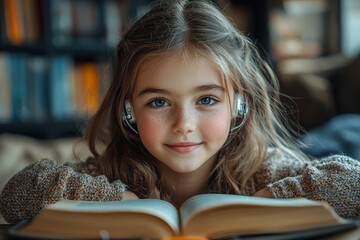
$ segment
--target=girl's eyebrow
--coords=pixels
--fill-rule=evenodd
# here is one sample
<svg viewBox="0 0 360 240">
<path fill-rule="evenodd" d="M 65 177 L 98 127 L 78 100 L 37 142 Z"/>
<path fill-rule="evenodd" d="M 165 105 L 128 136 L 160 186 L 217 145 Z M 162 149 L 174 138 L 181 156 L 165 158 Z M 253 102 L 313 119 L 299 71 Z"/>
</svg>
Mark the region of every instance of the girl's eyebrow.
<svg viewBox="0 0 360 240">
<path fill-rule="evenodd" d="M 202 85 L 195 88 L 194 88 L 192 92 L 194 93 L 206 91 L 217 91 L 224 92 L 225 90 L 222 86 L 215 84 L 208 84 L 206 85 Z M 158 93 L 165 94 L 169 95 L 170 93 L 168 90 L 156 88 L 147 88 L 143 90 L 137 95 L 140 96 L 145 95 L 151 93 Z"/>
<path fill-rule="evenodd" d="M 196 87 L 193 91 L 194 93 L 206 91 L 211 91 L 209 90 L 214 91 L 214 90 L 217 91 L 223 92 L 225 91 L 224 87 L 221 86 L 216 84 L 206 84 L 208 85 L 203 85 Z"/>
<path fill-rule="evenodd" d="M 168 91 L 164 89 L 151 88 L 147 88 L 143 90 L 139 93 L 138 92 L 138 96 L 146 95 L 147 94 L 152 93 L 156 93 L 169 94 L 169 91 Z"/>
</svg>

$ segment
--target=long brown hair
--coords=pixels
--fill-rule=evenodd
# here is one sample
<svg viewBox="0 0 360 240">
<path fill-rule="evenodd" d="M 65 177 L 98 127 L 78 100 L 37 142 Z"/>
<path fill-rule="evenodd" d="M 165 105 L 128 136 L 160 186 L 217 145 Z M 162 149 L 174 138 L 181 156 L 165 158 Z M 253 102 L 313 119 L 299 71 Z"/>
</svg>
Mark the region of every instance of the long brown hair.
<svg viewBox="0 0 360 240">
<path fill-rule="evenodd" d="M 90 122 L 86 136 L 90 150 L 94 156 L 87 162 L 95 164 L 97 171 L 107 176 L 110 181 L 119 179 L 141 198 L 162 198 L 159 174 L 156 167 L 156 161 L 141 143 L 140 138 L 123 126 L 122 119 L 122 111 L 125 99 L 130 98 L 133 91 L 138 70 L 143 61 L 149 57 L 162 55 L 166 56 L 181 50 L 190 51 L 195 51 L 213 61 L 226 82 L 232 85 L 236 92 L 245 93 L 248 100 L 249 112 L 244 125 L 230 134 L 225 144 L 219 151 L 219 157 L 213 169 L 208 191 L 225 193 L 242 194 L 247 192 L 246 185 L 251 177 L 266 158 L 268 147 L 273 146 L 281 148 L 284 152 L 299 159 L 307 158 L 298 149 L 296 141 L 284 126 L 281 116 L 281 110 L 279 100 L 279 88 L 277 80 L 267 63 L 262 60 L 252 42 L 237 30 L 215 5 L 206 1 L 166 0 L 155 3 L 150 11 L 134 24 L 117 46 L 113 79 L 106 95 L 98 111 Z M 237 124 L 237 118 L 232 124 Z"/>
</svg>

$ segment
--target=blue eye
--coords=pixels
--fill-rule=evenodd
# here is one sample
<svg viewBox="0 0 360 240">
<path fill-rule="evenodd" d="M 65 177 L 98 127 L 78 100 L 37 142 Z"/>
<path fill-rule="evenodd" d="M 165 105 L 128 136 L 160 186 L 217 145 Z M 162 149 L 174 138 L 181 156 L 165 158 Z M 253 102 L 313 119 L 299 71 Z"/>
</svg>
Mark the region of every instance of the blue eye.
<svg viewBox="0 0 360 240">
<path fill-rule="evenodd" d="M 205 105 L 213 105 L 218 102 L 217 100 L 212 97 L 205 97 L 201 98 L 198 102 L 198 104 Z"/>
<path fill-rule="evenodd" d="M 169 106 L 169 105 L 166 101 L 166 100 L 159 98 L 157 99 L 155 99 L 149 102 L 150 106 L 155 108 L 166 107 L 164 106 Z"/>
</svg>

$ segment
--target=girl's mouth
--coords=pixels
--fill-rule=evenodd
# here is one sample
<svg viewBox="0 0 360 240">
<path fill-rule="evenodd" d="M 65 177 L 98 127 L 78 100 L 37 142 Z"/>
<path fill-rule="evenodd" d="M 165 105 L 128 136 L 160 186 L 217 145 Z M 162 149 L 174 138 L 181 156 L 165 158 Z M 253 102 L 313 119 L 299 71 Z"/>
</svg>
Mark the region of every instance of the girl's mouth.
<svg viewBox="0 0 360 240">
<path fill-rule="evenodd" d="M 183 142 L 182 143 L 170 144 L 166 144 L 167 148 L 168 147 L 172 150 L 177 152 L 183 154 L 189 153 L 193 151 L 199 147 L 200 147 L 202 143 L 201 143 Z"/>
</svg>

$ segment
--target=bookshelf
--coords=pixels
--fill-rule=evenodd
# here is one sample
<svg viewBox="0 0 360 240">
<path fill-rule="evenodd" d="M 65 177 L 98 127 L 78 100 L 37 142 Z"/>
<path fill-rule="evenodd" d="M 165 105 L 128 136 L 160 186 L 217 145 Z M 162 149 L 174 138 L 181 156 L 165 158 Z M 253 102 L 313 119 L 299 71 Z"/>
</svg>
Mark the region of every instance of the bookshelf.
<svg viewBox="0 0 360 240">
<path fill-rule="evenodd" d="M 43 139 L 66 137 L 79 135 L 84 122 L 96 112 L 111 74 L 109 64 L 113 59 L 114 52 L 116 45 L 120 39 L 138 13 L 137 9 L 144 11 L 151 1 L 141 0 L 134 1 L 122 0 L 0 0 L 0 133 L 20 134 Z"/>
</svg>

